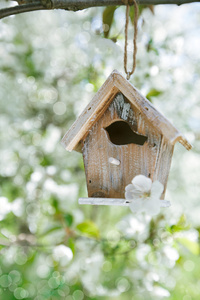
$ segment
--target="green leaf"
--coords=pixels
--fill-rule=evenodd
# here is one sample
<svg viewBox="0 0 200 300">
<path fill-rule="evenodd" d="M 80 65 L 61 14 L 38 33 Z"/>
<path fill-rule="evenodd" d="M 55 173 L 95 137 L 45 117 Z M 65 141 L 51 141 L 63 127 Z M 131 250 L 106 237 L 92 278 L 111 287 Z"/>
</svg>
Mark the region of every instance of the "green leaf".
<svg viewBox="0 0 200 300">
<path fill-rule="evenodd" d="M 150 38 L 146 46 L 147 52 L 153 51 L 157 54 L 155 55 L 159 55 L 159 51 L 158 50 L 155 46 L 152 38 Z"/>
<path fill-rule="evenodd" d="M 66 214 L 65 216 L 64 214 L 64 219 L 68 227 L 71 227 L 72 224 L 74 219 L 72 215 L 70 214 Z"/>
<path fill-rule="evenodd" d="M 187 239 L 188 238 L 179 238 L 176 240 L 180 243 L 186 248 L 193 254 L 195 255 L 199 255 L 200 251 L 198 243 Z"/>
<path fill-rule="evenodd" d="M 75 246 L 74 239 L 73 238 L 69 238 L 68 241 L 68 245 L 72 251 L 73 253 L 74 255 L 75 253 Z"/>
<path fill-rule="evenodd" d="M 135 7 L 133 6 L 131 6 L 129 15 L 131 20 L 132 24 L 134 24 L 135 11 Z M 138 19 L 139 17 L 142 13 L 142 12 L 146 6 L 144 5 L 138 5 Z"/>
<path fill-rule="evenodd" d="M 103 27 L 104 37 L 107 38 L 108 38 L 109 34 L 113 21 L 114 13 L 117 7 L 118 6 L 109 6 L 105 8 L 103 12 Z"/>
<path fill-rule="evenodd" d="M 42 164 L 40 165 L 45 167 L 51 165 L 52 165 L 52 157 L 51 157 L 47 155 L 46 154 L 43 158 L 43 159 L 40 164 Z"/>
<path fill-rule="evenodd" d="M 160 95 L 161 93 L 162 95 L 162 91 L 160 91 L 156 89 L 154 89 L 154 88 L 150 90 L 146 96 L 147 99 L 150 100 L 151 100 L 151 97 L 156 97 Z"/>
<path fill-rule="evenodd" d="M 185 230 L 185 229 L 189 229 L 190 227 L 187 223 L 186 218 L 184 214 L 182 214 L 177 224 L 177 228 L 178 227 Z"/>
<path fill-rule="evenodd" d="M 135 9 L 134 5 L 133 7 L 132 5 L 130 8 L 129 14 L 132 24 L 134 24 Z M 139 5 L 138 8 L 138 13 L 139 11 L 138 18 L 140 16 L 141 12 L 141 5 Z"/>
<path fill-rule="evenodd" d="M 59 206 L 59 202 L 57 198 L 53 196 L 51 198 L 52 205 L 55 209 L 57 214 L 58 213 L 60 212 Z"/>
<path fill-rule="evenodd" d="M 142 14 L 143 10 L 147 8 L 151 10 L 149 11 L 153 12 L 151 13 L 154 14 L 154 6 L 152 5 L 138 5 L 138 17 Z M 129 16 L 130 15 L 131 20 L 132 24 L 134 24 L 135 8 L 134 6 L 131 6 L 130 12 Z"/>
<path fill-rule="evenodd" d="M 76 228 L 81 232 L 86 235 L 90 237 L 100 238 L 99 237 L 100 235 L 99 230 L 95 223 L 91 221 L 85 221 L 85 222 L 78 224 Z"/>
<path fill-rule="evenodd" d="M 169 231 L 173 233 L 183 231 L 188 230 L 190 229 L 190 225 L 188 224 L 187 224 L 185 215 L 183 214 L 182 214 L 178 222 L 170 227 L 169 226 Z"/>
</svg>

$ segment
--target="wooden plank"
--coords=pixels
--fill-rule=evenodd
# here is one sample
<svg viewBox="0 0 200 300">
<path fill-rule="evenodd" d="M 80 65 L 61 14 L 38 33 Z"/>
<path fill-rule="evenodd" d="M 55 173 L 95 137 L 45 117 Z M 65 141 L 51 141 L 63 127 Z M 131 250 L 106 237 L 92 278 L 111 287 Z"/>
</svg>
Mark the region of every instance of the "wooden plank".
<svg viewBox="0 0 200 300">
<path fill-rule="evenodd" d="M 161 196 L 161 199 L 164 199 L 165 194 L 166 190 L 169 173 L 171 164 L 172 157 L 173 155 L 174 145 L 170 144 L 167 139 L 163 136 L 156 162 L 154 174 L 152 181 L 156 181 L 157 180 L 163 184 L 164 186 L 164 190 Z"/>
<path fill-rule="evenodd" d="M 82 204 L 95 205 L 103 205 L 120 206 L 129 206 L 129 200 L 118 198 L 95 198 L 89 197 L 91 198 L 79 198 L 78 203 L 82 205 Z M 160 200 L 160 207 L 170 207 L 171 205 L 170 201 L 164 200 Z"/>
<path fill-rule="evenodd" d="M 85 109 L 77 119 L 66 133 L 63 138 L 61 142 L 67 151 L 77 150 L 80 142 L 89 131 L 94 124 L 95 124 L 105 111 L 109 105 L 117 91 L 113 84 L 113 78 L 112 73 L 102 86 L 99 91 L 95 94 L 94 98 L 90 102 Z"/>
</svg>

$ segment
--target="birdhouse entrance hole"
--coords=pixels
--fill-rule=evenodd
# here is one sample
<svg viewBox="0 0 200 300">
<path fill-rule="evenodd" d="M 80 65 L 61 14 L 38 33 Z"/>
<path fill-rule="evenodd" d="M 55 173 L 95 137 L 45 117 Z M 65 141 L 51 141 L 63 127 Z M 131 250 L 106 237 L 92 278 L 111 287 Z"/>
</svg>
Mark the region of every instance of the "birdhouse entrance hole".
<svg viewBox="0 0 200 300">
<path fill-rule="evenodd" d="M 132 144 L 143 145 L 147 139 L 147 137 L 142 135 L 136 134 L 138 133 L 133 132 L 128 123 L 123 121 L 116 121 L 104 129 L 108 132 L 108 136 L 111 142 L 116 145 L 123 145 Z"/>
</svg>

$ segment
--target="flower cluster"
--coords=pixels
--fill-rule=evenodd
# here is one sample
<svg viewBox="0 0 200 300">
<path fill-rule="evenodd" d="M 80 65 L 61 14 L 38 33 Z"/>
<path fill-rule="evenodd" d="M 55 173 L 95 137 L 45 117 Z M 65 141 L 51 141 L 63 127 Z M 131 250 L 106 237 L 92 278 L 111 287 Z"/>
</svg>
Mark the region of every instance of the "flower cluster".
<svg viewBox="0 0 200 300">
<path fill-rule="evenodd" d="M 133 178 L 132 183 L 126 186 L 125 191 L 125 197 L 130 203 L 129 205 L 132 212 L 137 213 L 145 212 L 150 215 L 155 215 L 159 213 L 160 211 L 160 198 L 164 188 L 162 184 L 158 181 L 156 181 L 152 183 L 151 179 L 143 175 L 138 175 Z"/>
</svg>

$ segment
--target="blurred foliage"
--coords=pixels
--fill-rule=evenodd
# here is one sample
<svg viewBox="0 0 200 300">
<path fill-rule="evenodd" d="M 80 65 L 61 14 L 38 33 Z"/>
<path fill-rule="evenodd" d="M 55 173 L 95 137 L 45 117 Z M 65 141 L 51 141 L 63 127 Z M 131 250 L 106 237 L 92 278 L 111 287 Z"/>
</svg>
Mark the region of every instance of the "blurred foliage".
<svg viewBox="0 0 200 300">
<path fill-rule="evenodd" d="M 113 24 L 114 23 L 120 21 L 116 18 L 115 20 L 114 16 L 115 12 L 118 7 L 119 6 L 109 6 L 105 8 L 102 15 L 102 20 L 104 37 L 106 38 L 110 38 L 109 35 L 111 28 Z M 152 5 L 138 5 L 138 17 L 142 14 L 143 10 L 147 8 L 148 9 L 154 14 L 154 6 Z M 131 6 L 129 15 L 131 20 L 132 24 L 134 24 L 135 12 L 135 10 L 134 6 Z M 117 37 L 112 37 L 111 39 L 115 42 L 117 41 Z"/>
<path fill-rule="evenodd" d="M 104 28 L 103 26 L 104 37 L 107 38 L 109 36 L 109 32 L 111 28 L 113 20 L 114 14 L 114 13 L 117 8 L 116 6 L 109 6 L 105 8 L 103 12 L 103 24 Z"/>
<path fill-rule="evenodd" d="M 83 222 L 77 225 L 77 229 L 81 232 L 87 236 L 96 238 L 98 239 L 100 234 L 99 231 L 98 227 L 91 221 L 87 221 Z"/>
<path fill-rule="evenodd" d="M 140 6 L 137 66 L 136 71 L 131 81 L 161 111 L 182 131 L 186 133 L 194 145 L 194 151 L 187 153 L 183 147 L 176 146 L 167 190 L 166 199 L 171 201 L 173 207 L 162 210 L 161 214 L 151 219 L 148 215 L 133 215 L 127 207 L 110 207 L 78 206 L 78 198 L 87 196 L 84 168 L 81 153 L 67 153 L 60 144 L 61 138 L 109 75 L 114 68 L 123 71 L 123 51 L 124 41 L 122 21 L 125 15 L 124 7 L 96 8 L 73 13 L 64 11 L 42 12 L 20 15 L 1 21 L 0 26 L 0 100 L 0 292 L 0 299 L 53 300 L 61 299 L 72 300 L 99 299 L 142 300 L 146 299 L 199 300 L 200 290 L 199 280 L 200 226 L 199 216 L 200 125 L 199 96 L 200 78 L 198 37 L 200 33 L 199 4 L 178 7 L 160 6 L 155 8 Z M 129 17 L 133 18 L 133 7 Z"/>
</svg>

